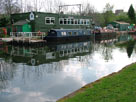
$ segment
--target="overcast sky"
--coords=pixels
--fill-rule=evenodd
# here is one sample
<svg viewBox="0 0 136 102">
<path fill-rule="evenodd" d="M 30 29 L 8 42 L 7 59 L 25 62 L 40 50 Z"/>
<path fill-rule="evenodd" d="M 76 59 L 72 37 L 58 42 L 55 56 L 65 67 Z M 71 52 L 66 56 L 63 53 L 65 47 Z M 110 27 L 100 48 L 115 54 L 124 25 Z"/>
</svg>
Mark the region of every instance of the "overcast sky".
<svg viewBox="0 0 136 102">
<path fill-rule="evenodd" d="M 123 10 L 128 11 L 129 8 L 132 3 L 133 5 L 133 7 L 136 8 L 136 0 L 63 0 L 65 1 L 61 0 L 66 4 L 77 4 L 81 3 L 82 4 L 84 2 L 88 2 L 98 10 L 96 11 L 102 12 L 104 7 L 105 7 L 106 3 L 111 3 L 109 4 L 114 5 L 114 10 L 119 9 L 125 9 Z"/>
</svg>

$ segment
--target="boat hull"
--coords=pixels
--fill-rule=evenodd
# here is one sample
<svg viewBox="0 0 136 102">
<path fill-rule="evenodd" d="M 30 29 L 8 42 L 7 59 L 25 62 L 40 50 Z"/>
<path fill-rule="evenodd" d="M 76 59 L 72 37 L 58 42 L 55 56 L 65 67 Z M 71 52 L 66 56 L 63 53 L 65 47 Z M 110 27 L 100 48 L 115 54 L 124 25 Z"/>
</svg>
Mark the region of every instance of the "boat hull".
<svg viewBox="0 0 136 102">
<path fill-rule="evenodd" d="M 80 36 L 76 36 L 62 37 L 46 37 L 43 39 L 47 41 L 47 43 L 52 43 L 50 42 L 55 43 L 62 43 L 73 42 L 84 41 L 89 40 L 93 37 L 89 35 L 84 35 Z"/>
</svg>

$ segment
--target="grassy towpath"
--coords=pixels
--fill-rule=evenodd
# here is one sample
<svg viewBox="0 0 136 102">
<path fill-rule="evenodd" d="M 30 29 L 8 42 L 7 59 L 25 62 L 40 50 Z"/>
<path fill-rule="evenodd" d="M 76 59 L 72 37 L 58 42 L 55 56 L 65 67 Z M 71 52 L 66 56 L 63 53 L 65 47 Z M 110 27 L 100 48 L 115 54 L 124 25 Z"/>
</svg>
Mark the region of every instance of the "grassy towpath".
<svg viewBox="0 0 136 102">
<path fill-rule="evenodd" d="M 116 73 L 111 74 L 96 81 L 85 86 L 73 93 L 57 101 L 58 102 L 136 102 L 136 63 L 134 63 L 125 67 L 120 71 Z"/>
</svg>

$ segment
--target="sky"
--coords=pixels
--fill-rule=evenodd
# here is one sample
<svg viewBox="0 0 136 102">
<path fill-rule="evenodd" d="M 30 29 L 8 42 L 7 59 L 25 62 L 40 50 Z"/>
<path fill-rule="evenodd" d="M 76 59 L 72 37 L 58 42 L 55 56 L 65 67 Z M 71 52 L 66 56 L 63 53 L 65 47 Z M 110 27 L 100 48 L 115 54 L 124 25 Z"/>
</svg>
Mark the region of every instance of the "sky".
<svg viewBox="0 0 136 102">
<path fill-rule="evenodd" d="M 114 10 L 113 8 L 114 12 L 116 9 L 122 9 L 127 12 L 131 4 L 133 4 L 133 7 L 136 8 L 136 0 L 64 0 L 66 1 L 62 1 L 66 4 L 82 4 L 84 2 L 88 2 L 93 6 L 94 6 L 97 11 L 102 12 L 104 7 L 105 7 L 106 3 L 110 3 L 110 5 L 114 5 Z"/>
</svg>

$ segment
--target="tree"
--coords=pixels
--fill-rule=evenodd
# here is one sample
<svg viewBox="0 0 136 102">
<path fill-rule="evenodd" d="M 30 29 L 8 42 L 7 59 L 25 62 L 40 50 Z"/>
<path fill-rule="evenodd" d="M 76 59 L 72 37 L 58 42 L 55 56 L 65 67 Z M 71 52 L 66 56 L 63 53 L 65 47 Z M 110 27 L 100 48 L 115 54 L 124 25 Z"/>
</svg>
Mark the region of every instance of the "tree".
<svg viewBox="0 0 136 102">
<path fill-rule="evenodd" d="M 0 27 L 6 27 L 10 22 L 10 18 L 7 16 L 2 15 L 4 16 L 0 17 Z"/>
<path fill-rule="evenodd" d="M 114 6 L 109 4 L 108 2 L 105 6 L 103 14 L 104 20 L 104 25 L 106 25 L 110 22 L 114 21 L 116 18 L 114 13 L 113 12 L 113 8 Z"/>
<path fill-rule="evenodd" d="M 130 20 L 127 14 L 128 13 L 122 13 L 118 15 L 117 14 L 116 21 L 119 21 L 130 22 Z"/>
<path fill-rule="evenodd" d="M 129 9 L 128 12 L 128 17 L 130 18 L 131 22 L 129 23 L 135 23 L 135 12 L 132 4 L 131 4 Z"/>
<path fill-rule="evenodd" d="M 83 3 L 82 8 L 82 15 L 93 15 L 96 11 L 95 7 L 91 5 L 89 4 L 91 3 Z"/>
<path fill-rule="evenodd" d="M 0 0 L 0 10 L 2 10 L 2 12 L 0 13 L 4 14 L 11 15 L 9 14 L 20 12 L 21 8 L 20 10 L 20 7 L 18 3 L 18 0 Z"/>
</svg>

